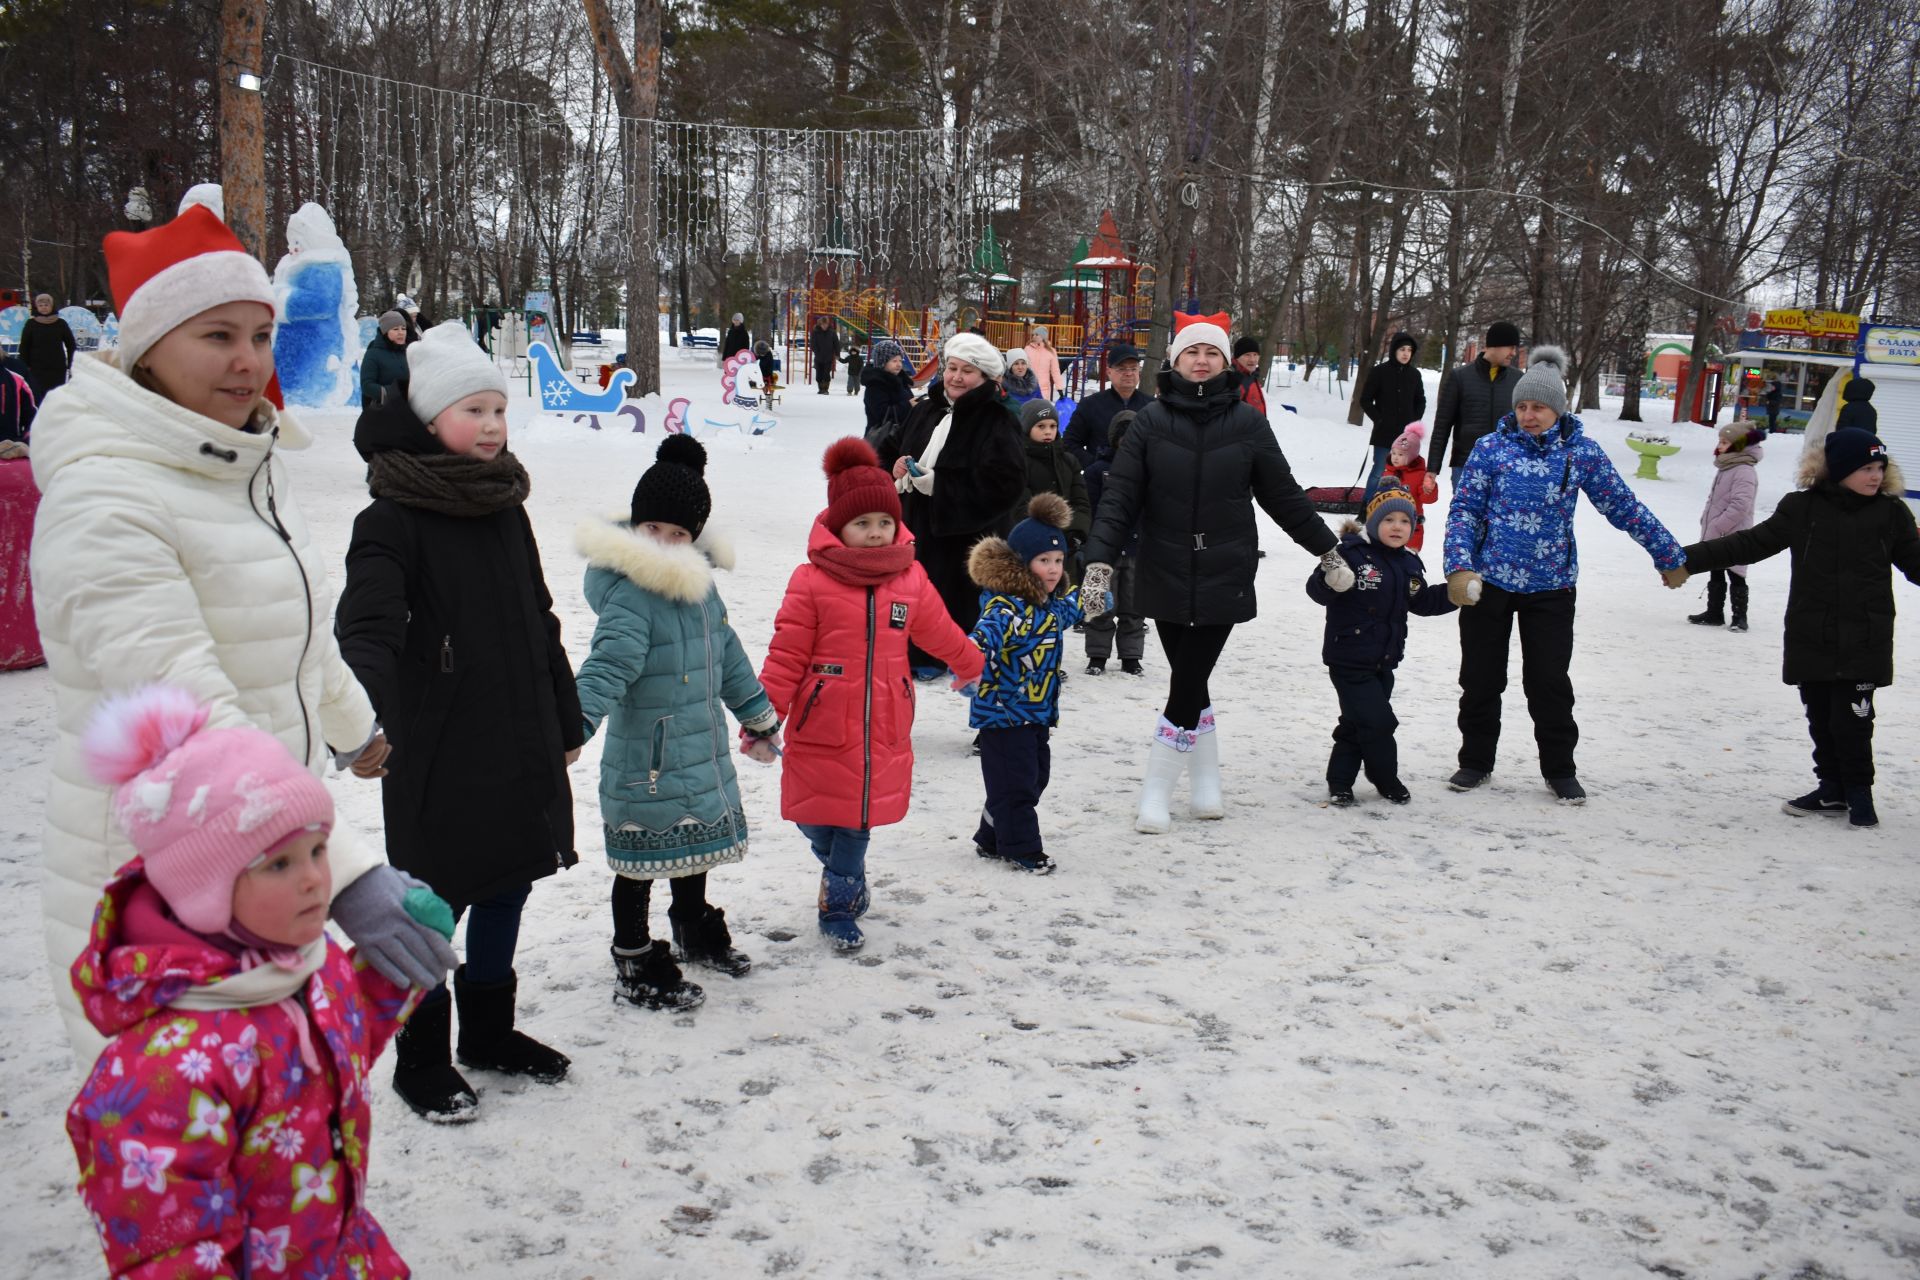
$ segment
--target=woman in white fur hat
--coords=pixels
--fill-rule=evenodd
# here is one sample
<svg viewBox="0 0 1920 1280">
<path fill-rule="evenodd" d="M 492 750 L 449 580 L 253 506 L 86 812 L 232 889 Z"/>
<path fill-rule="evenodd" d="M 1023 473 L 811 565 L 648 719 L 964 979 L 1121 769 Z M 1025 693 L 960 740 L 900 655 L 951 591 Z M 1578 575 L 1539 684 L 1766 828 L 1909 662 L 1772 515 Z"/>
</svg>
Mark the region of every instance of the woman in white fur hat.
<svg viewBox="0 0 1920 1280">
<path fill-rule="evenodd" d="M 108 788 L 87 772 L 79 737 L 101 695 L 159 681 L 182 688 L 211 709 L 211 727 L 254 726 L 276 736 L 317 775 L 331 758 L 363 777 L 380 777 L 387 749 L 367 698 L 335 646 L 325 557 L 311 543 L 280 454 L 309 444 L 309 434 L 271 398 L 275 297 L 269 277 L 218 216 L 217 187 L 196 187 L 174 221 L 146 232 L 109 234 L 103 243 L 121 323 L 119 347 L 76 361 L 73 380 L 36 418 L 32 465 L 41 491 L 30 564 L 38 620 L 55 691 L 59 730 L 46 809 L 44 910 L 51 978 L 78 1059 L 90 1065 L 105 1042 L 78 1010 L 67 969 L 86 944 L 101 891 L 134 851 L 111 821 Z M 434 986 L 455 959 L 444 938 L 409 918 L 400 903 L 412 882 L 340 827 L 330 840 L 334 918 L 382 973 L 403 985 Z"/>
</svg>

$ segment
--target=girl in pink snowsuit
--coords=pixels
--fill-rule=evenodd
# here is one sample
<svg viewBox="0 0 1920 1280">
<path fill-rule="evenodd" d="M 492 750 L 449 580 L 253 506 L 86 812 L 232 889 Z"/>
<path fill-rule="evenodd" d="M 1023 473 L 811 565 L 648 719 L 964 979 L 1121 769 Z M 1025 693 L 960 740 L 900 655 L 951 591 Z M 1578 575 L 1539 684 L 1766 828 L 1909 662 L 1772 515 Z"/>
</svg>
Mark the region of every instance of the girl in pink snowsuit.
<svg viewBox="0 0 1920 1280">
<path fill-rule="evenodd" d="M 92 1025 L 111 1039 L 68 1111 L 67 1126 L 80 1168 L 79 1190 L 93 1218 L 112 1275 L 143 1280 L 280 1275 L 371 1280 L 411 1275 L 364 1204 L 369 1133 L 368 1071 L 415 997 L 340 949 L 324 932 L 331 879 L 325 848 L 334 810 L 326 788 L 271 736 L 254 728 L 205 729 L 209 709 L 179 689 L 152 688 L 103 703 L 84 745 L 95 775 L 116 786 L 113 810 L 140 855 L 124 866 L 101 900 L 89 944 L 72 966 L 73 986 Z M 416 919 L 452 930 L 447 906 L 414 880 L 404 906 Z"/>
</svg>

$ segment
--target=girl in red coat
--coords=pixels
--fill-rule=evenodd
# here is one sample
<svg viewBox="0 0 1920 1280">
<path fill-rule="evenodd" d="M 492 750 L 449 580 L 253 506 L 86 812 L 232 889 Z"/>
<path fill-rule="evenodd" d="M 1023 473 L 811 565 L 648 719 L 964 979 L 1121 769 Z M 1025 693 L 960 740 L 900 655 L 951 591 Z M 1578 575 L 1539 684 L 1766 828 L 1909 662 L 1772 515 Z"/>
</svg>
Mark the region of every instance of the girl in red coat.
<svg viewBox="0 0 1920 1280">
<path fill-rule="evenodd" d="M 837 950 L 854 951 L 864 942 L 856 920 L 868 907 L 865 860 L 872 827 L 900 822 L 907 812 L 912 776 L 911 739 L 915 690 L 908 659 L 909 639 L 953 670 L 955 689 L 978 681 L 983 656 L 952 619 L 914 555 L 913 535 L 902 522 L 898 492 L 869 445 L 851 436 L 832 445 L 824 457 L 830 503 L 811 526 L 807 563 L 794 570 L 778 614 L 760 681 L 787 730 L 782 786 L 782 816 L 798 824 L 824 868 L 818 898 L 820 928 Z"/>
<path fill-rule="evenodd" d="M 1422 446 L 1426 426 L 1417 422 L 1407 426 L 1391 445 L 1388 462 L 1382 476 L 1397 478 L 1412 497 L 1417 512 L 1413 534 L 1404 546 L 1417 554 L 1423 546 L 1425 505 L 1438 499 L 1437 483 L 1428 472 Z"/>
</svg>

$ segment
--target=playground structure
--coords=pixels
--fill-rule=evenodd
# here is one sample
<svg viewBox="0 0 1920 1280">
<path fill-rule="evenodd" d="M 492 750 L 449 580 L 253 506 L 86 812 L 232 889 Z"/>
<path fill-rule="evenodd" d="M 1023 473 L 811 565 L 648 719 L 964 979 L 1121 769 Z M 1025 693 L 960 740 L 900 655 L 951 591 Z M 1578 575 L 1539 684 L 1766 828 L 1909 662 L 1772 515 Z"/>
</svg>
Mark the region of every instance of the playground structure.
<svg viewBox="0 0 1920 1280">
<path fill-rule="evenodd" d="M 806 336 L 822 315 L 829 318 L 863 350 L 882 338 L 899 343 L 918 383 L 937 372 L 941 343 L 954 332 L 977 328 L 1000 350 L 1024 346 L 1034 326 L 1045 326 L 1062 365 L 1066 394 L 1077 397 L 1106 383 L 1105 350 L 1116 341 L 1141 345 L 1150 325 L 1154 276 L 1152 266 L 1137 262 L 1125 247 L 1110 211 L 1105 211 L 1093 241 L 1082 238 L 1067 274 L 1048 285 L 1046 309 L 1020 307 L 1017 278 L 1010 274 L 992 226 L 985 228 L 968 270 L 961 275 L 962 302 L 946 322 L 934 308 L 903 306 L 895 288 L 862 281 L 858 262 L 845 249 L 822 245 L 810 254 L 808 287 L 788 291 L 782 301 L 778 328 L 795 369 L 805 369 Z"/>
</svg>

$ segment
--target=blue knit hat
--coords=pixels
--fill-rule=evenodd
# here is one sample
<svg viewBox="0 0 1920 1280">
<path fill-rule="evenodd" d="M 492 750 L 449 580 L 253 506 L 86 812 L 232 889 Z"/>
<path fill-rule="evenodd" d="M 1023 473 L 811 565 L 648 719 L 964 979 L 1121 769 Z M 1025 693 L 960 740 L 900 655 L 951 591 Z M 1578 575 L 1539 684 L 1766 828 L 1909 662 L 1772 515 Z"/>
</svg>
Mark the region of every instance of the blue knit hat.
<svg viewBox="0 0 1920 1280">
<path fill-rule="evenodd" d="M 1007 536 L 1007 544 L 1022 565 L 1027 565 L 1040 555 L 1055 551 L 1066 553 L 1068 548 L 1064 530 L 1072 515 L 1070 505 L 1056 493 L 1042 493 L 1034 496 L 1029 505 L 1029 516 L 1017 524 Z"/>
<path fill-rule="evenodd" d="M 891 339 L 880 339 L 873 344 L 870 359 L 872 363 L 883 366 L 891 359 L 895 357 L 905 358 L 904 350 L 898 342 Z"/>
<path fill-rule="evenodd" d="M 1386 480 L 1380 487 L 1366 508 L 1365 531 L 1369 540 L 1377 540 L 1378 528 L 1386 516 L 1395 512 L 1404 513 L 1417 528 L 1419 520 L 1418 510 L 1409 491 L 1394 480 Z"/>
</svg>

